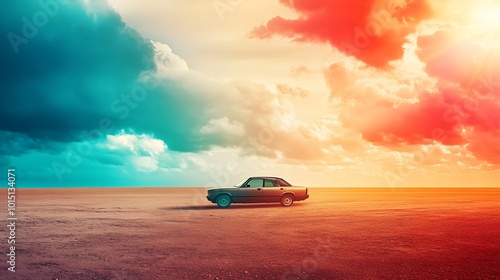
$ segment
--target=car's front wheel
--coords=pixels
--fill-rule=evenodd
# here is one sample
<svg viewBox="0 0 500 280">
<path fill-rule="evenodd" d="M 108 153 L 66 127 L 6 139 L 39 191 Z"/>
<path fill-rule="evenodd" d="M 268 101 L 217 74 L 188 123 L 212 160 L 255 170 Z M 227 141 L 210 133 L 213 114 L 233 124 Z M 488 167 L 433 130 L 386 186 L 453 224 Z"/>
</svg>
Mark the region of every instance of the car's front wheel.
<svg viewBox="0 0 500 280">
<path fill-rule="evenodd" d="M 225 194 L 222 194 L 218 196 L 216 200 L 218 207 L 223 208 L 227 208 L 229 207 L 231 203 L 231 199 L 229 195 Z"/>
<path fill-rule="evenodd" d="M 293 196 L 290 194 L 287 194 L 283 195 L 281 199 L 281 203 L 282 205 L 287 207 L 292 205 L 293 203 Z"/>
</svg>

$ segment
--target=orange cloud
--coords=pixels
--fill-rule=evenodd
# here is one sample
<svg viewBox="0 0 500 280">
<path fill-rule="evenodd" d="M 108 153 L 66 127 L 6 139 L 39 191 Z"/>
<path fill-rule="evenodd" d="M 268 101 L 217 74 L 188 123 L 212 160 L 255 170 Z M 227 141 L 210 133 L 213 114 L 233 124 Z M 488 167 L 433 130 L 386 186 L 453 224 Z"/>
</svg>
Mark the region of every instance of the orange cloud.
<svg viewBox="0 0 500 280">
<path fill-rule="evenodd" d="M 296 11 L 300 17 L 296 19 L 287 19 L 277 16 L 252 31 L 251 36 L 259 38 L 269 38 L 277 34 L 299 41 L 326 42 L 344 53 L 353 56 L 369 65 L 379 68 L 386 67 L 389 61 L 396 60 L 404 55 L 403 45 L 406 41 L 405 37 L 415 31 L 417 25 L 423 20 L 428 18 L 432 15 L 431 8 L 425 0 L 353 0 L 349 1 L 341 0 L 280 0 L 281 3 Z"/>
<path fill-rule="evenodd" d="M 433 89 L 421 89 L 415 101 L 398 102 L 382 94 L 375 94 L 363 85 L 356 84 L 356 78 L 346 69 L 339 65 L 333 65 L 327 69 L 325 75 L 332 92 L 332 98 L 340 99 L 344 105 L 341 111 L 341 118 L 345 126 L 355 128 L 362 133 L 364 139 L 378 145 L 394 148 L 407 145 L 422 145 L 436 143 L 465 146 L 476 158 L 500 165 L 500 51 L 497 37 L 492 37 L 490 32 L 468 35 L 462 30 L 447 30 L 419 38 L 417 53 L 421 61 L 425 63 L 425 71 L 428 76 L 437 80 L 437 87 Z M 381 83 L 378 87 L 385 87 Z"/>
<path fill-rule="evenodd" d="M 500 40 L 498 36 L 500 28 L 471 33 L 461 29 L 455 29 L 437 32 L 431 35 L 419 39 L 420 50 L 418 54 L 421 60 L 426 63 L 426 70 L 430 75 L 438 78 L 442 84 L 455 84 L 458 89 L 464 92 L 462 96 L 454 93 L 455 101 L 454 107 L 449 107 L 448 111 L 452 110 L 456 113 L 452 121 L 464 128 L 464 137 L 469 144 L 468 148 L 479 158 L 500 164 L 500 123 Z"/>
</svg>

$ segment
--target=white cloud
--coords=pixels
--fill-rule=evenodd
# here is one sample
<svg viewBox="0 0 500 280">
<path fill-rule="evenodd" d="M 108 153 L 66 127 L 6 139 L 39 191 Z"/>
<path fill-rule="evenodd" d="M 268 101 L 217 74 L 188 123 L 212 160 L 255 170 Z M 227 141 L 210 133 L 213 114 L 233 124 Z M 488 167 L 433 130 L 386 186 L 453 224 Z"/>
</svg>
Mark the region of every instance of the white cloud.
<svg viewBox="0 0 500 280">
<path fill-rule="evenodd" d="M 139 135 L 135 134 L 128 134 L 122 131 L 120 134 L 114 135 L 107 135 L 107 141 L 106 145 L 109 150 L 120 150 L 128 152 L 128 158 L 130 162 L 135 168 L 137 171 L 146 172 L 152 172 L 157 170 L 159 162 L 157 159 L 167 151 L 167 147 L 163 141 L 144 134 Z"/>
<path fill-rule="evenodd" d="M 216 119 L 212 119 L 204 126 L 199 130 L 203 134 L 220 134 L 224 135 L 240 137 L 244 135 L 245 131 L 243 126 L 240 122 L 236 121 L 231 121 L 226 117 Z"/>
<path fill-rule="evenodd" d="M 161 74 L 168 75 L 174 72 L 190 71 L 188 65 L 186 61 L 173 53 L 172 49 L 166 44 L 158 42 L 150 41 L 153 45 L 155 52 L 155 62 L 157 67 L 157 71 Z"/>
<path fill-rule="evenodd" d="M 153 138 L 150 136 L 142 134 L 141 135 L 131 134 L 127 134 L 122 131 L 120 134 L 114 135 L 107 135 L 107 144 L 108 148 L 112 150 L 123 149 L 128 150 L 134 154 L 138 154 L 145 153 L 150 156 L 154 156 L 164 152 L 167 148 L 166 144 L 161 140 Z"/>
<path fill-rule="evenodd" d="M 133 164 L 137 171 L 144 172 L 153 172 L 157 170 L 158 168 L 158 161 L 156 158 L 147 156 L 133 156 L 131 159 L 132 164 Z"/>
</svg>

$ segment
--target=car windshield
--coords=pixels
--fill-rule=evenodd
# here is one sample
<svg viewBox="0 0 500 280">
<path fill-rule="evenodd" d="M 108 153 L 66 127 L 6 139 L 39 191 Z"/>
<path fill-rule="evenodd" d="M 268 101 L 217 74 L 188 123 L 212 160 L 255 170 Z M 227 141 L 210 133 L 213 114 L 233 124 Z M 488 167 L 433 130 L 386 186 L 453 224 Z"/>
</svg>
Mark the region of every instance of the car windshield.
<svg viewBox="0 0 500 280">
<path fill-rule="evenodd" d="M 245 179 L 243 180 L 234 186 L 238 187 L 241 187 L 247 180 L 248 179 Z"/>
</svg>

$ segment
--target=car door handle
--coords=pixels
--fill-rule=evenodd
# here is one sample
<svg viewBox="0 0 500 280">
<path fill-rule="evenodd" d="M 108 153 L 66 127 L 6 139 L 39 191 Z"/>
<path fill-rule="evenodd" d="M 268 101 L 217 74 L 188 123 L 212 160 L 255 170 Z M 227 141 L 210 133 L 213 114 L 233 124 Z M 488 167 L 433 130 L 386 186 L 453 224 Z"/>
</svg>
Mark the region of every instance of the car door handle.
<svg viewBox="0 0 500 280">
<path fill-rule="evenodd" d="M 283 190 L 283 188 L 280 188 L 280 190 Z"/>
<path fill-rule="evenodd" d="M 260 191 L 261 189 L 262 188 L 258 188 L 256 189 Z"/>
</svg>

